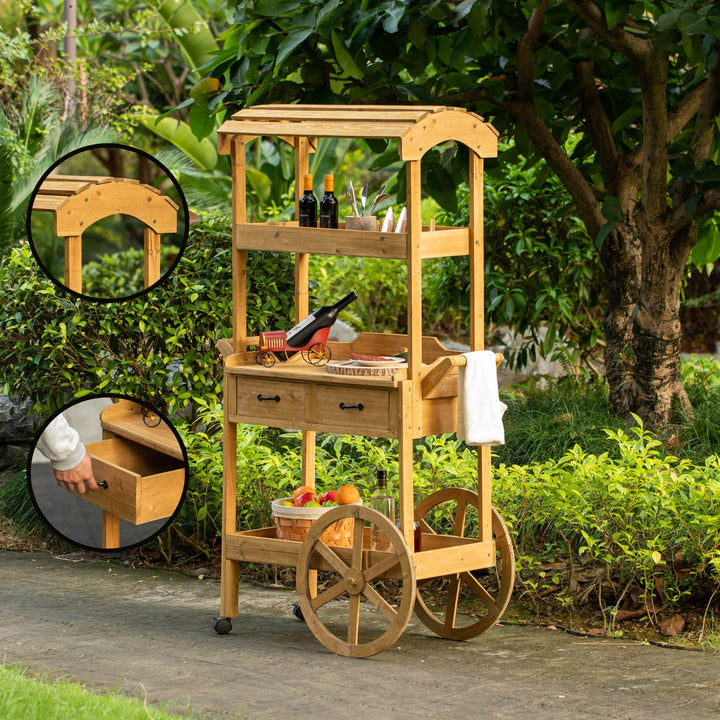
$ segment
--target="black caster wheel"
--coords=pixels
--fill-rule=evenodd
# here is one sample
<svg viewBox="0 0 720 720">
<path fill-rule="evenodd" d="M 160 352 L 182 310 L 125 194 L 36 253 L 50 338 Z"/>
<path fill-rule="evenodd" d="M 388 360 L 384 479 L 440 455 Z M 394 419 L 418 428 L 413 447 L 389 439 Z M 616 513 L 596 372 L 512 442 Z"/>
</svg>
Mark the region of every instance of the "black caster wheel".
<svg viewBox="0 0 720 720">
<path fill-rule="evenodd" d="M 221 618 L 216 619 L 214 627 L 215 632 L 219 635 L 224 635 L 229 633 L 232 629 L 232 623 L 230 618 Z"/>
<path fill-rule="evenodd" d="M 293 604 L 293 615 L 298 619 L 303 622 L 305 622 L 305 619 L 301 608 L 299 602 L 297 602 Z"/>
</svg>

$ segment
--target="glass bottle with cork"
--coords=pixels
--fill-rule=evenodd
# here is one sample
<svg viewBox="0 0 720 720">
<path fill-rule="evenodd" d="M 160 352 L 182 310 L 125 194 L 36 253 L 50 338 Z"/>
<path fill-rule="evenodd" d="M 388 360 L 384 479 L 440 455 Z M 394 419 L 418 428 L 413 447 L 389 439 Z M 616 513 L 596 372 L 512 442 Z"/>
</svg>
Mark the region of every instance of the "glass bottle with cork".
<svg viewBox="0 0 720 720">
<path fill-rule="evenodd" d="M 387 491 L 387 473 L 384 469 L 378 468 L 376 472 L 377 490 L 371 497 L 369 501 L 369 506 L 386 516 L 393 523 L 395 523 L 395 500 Z M 377 550 L 388 551 L 392 548 L 389 539 L 385 533 L 376 526 L 372 524 L 371 531 L 371 550 Z"/>
</svg>

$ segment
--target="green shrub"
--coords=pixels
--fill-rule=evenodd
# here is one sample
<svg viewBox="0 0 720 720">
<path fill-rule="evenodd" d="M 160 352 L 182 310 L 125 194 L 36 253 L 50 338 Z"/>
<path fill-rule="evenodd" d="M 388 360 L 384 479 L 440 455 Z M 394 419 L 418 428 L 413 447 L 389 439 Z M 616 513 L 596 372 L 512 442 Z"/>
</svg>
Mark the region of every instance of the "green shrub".
<svg viewBox="0 0 720 720">
<path fill-rule="evenodd" d="M 602 568 L 594 587 L 602 607 L 614 607 L 633 588 L 638 588 L 640 596 L 652 606 L 675 606 L 683 596 L 693 591 L 697 600 L 705 587 L 717 589 L 720 582 L 720 529 L 716 520 L 720 512 L 720 456 L 711 456 L 700 466 L 664 453 L 660 441 L 639 426 L 628 431 L 607 431 L 608 437 L 617 446 L 618 458 L 585 453 L 578 445 L 559 459 L 525 466 L 499 466 L 495 472 L 496 504 L 505 512 L 519 551 L 521 574 L 532 575 L 536 559 L 549 560 L 560 547 L 574 569 L 590 566 Z"/>
</svg>

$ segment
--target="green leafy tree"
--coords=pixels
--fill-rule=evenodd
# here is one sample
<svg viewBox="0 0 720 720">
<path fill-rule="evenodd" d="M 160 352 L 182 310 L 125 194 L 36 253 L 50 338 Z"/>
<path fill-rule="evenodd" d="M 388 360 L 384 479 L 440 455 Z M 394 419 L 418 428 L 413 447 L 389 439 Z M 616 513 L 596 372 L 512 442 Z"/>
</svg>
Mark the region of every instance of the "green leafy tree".
<svg viewBox="0 0 720 720">
<path fill-rule="evenodd" d="M 439 103 L 466 107 L 485 115 L 503 133 L 513 134 L 518 153 L 534 162 L 543 159 L 567 189 L 590 236 L 595 239 L 604 271 L 607 302 L 604 315 L 605 363 L 613 410 L 629 420 L 634 411 L 652 428 L 670 421 L 675 403 L 688 406 L 679 371 L 681 328 L 678 315 L 681 282 L 692 251 L 697 262 L 712 263 L 720 253 L 715 215 L 720 207 L 720 168 L 718 164 L 720 93 L 720 7 L 704 0 L 648 1 L 539 0 L 497 3 L 486 0 L 364 0 L 359 3 L 307 0 L 257 0 L 235 3 L 234 25 L 223 37 L 225 50 L 215 60 L 213 72 L 235 105 L 251 105 L 261 101 Z M 456 176 L 452 158 L 428 157 L 436 169 L 427 175 L 430 192 Z M 453 199 L 439 192 L 437 199 L 452 209 Z M 572 134 L 580 138 L 569 154 L 566 141 Z"/>
</svg>

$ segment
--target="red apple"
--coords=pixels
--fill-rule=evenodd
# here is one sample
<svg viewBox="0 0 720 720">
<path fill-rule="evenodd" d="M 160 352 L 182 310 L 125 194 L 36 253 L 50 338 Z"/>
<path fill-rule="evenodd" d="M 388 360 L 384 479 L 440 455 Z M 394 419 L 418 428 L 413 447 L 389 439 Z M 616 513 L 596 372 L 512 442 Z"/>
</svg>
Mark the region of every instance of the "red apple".
<svg viewBox="0 0 720 720">
<path fill-rule="evenodd" d="M 316 494 L 313 492 L 306 492 L 298 495 L 295 499 L 295 505 L 298 507 L 302 507 L 311 501 L 316 500 Z"/>
<path fill-rule="evenodd" d="M 329 490 L 321 494 L 319 499 L 320 505 L 324 505 L 329 502 L 336 502 L 336 490 Z"/>
</svg>

